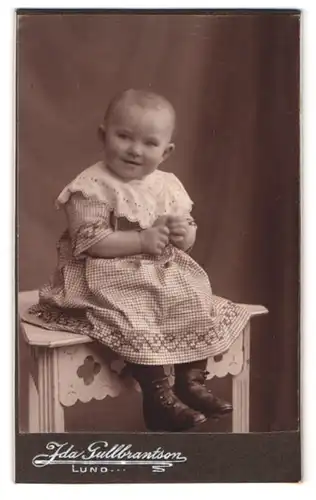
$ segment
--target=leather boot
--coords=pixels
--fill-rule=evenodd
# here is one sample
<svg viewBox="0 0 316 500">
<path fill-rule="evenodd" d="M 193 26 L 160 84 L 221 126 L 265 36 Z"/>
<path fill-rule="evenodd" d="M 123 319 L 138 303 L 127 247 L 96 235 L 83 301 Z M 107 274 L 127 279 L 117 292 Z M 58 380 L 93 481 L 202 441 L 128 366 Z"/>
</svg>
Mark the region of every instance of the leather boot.
<svg viewBox="0 0 316 500">
<path fill-rule="evenodd" d="M 206 417 L 201 413 L 190 408 L 176 397 L 165 374 L 163 366 L 158 366 L 140 365 L 128 363 L 132 375 L 137 381 L 142 389 L 143 399 L 143 411 L 144 419 L 147 429 L 151 431 L 168 431 L 175 432 L 187 430 L 206 421 Z"/>
<path fill-rule="evenodd" d="M 175 384 L 174 389 L 176 394 L 182 402 L 194 409 L 202 413 L 208 417 L 214 417 L 226 414 L 232 412 L 233 408 L 231 404 L 216 397 L 211 391 L 206 388 L 206 380 L 208 373 L 206 370 L 207 360 L 202 360 L 195 362 L 175 365 Z"/>
</svg>

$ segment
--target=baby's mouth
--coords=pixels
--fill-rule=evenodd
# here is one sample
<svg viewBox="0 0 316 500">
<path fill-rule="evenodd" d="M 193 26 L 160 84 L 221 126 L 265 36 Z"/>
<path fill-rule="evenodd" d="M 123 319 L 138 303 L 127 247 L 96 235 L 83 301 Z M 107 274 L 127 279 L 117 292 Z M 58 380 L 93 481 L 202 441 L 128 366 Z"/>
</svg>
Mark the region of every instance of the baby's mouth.
<svg viewBox="0 0 316 500">
<path fill-rule="evenodd" d="M 141 164 L 141 163 L 137 161 L 130 159 L 124 159 L 124 161 L 123 159 L 124 163 L 129 164 L 127 165 L 140 166 Z"/>
</svg>

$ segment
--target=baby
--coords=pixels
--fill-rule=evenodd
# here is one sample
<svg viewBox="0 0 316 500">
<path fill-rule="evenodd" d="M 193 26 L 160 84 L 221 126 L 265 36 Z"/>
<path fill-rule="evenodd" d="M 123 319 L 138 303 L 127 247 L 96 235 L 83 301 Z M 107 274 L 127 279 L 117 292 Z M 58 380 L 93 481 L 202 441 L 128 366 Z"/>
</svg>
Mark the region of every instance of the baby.
<svg viewBox="0 0 316 500">
<path fill-rule="evenodd" d="M 175 124 L 175 113 L 170 103 L 160 96 L 143 92 L 128 91 L 112 102 L 106 114 L 104 122 L 99 129 L 99 135 L 104 145 L 105 161 L 108 168 L 118 178 L 124 182 L 135 181 L 141 181 L 154 172 L 160 164 L 170 156 L 175 146 L 171 141 Z M 94 256 L 107 258 L 145 253 L 155 255 L 161 255 L 164 248 L 170 242 L 184 250 L 193 245 L 195 238 L 195 226 L 190 226 L 186 217 L 170 215 L 166 217 L 160 217 L 153 226 L 141 231 L 119 232 L 113 233 L 110 237 L 91 248 L 89 253 Z"/>
<path fill-rule="evenodd" d="M 175 149 L 172 139 L 175 126 L 175 110 L 166 99 L 154 93 L 136 90 L 126 90 L 111 102 L 98 132 L 105 151 L 103 160 L 85 170 L 66 186 L 58 198 L 57 206 L 64 209 L 67 217 L 67 229 L 61 237 L 58 247 L 58 265 L 49 283 L 40 289 L 40 302 L 30 310 L 37 321 L 48 328 L 87 334 L 108 347 L 122 357 L 142 389 L 144 418 L 147 429 L 153 431 L 181 431 L 193 428 L 213 416 L 232 412 L 232 406 L 216 397 L 205 387 L 207 358 L 225 352 L 241 333 L 249 318 L 247 310 L 241 306 L 213 296 L 207 273 L 187 254 L 195 241 L 197 228 L 191 215 L 193 202 L 176 175 L 157 169 Z M 164 365 L 175 365 L 175 386 L 171 387 L 164 371 Z"/>
</svg>

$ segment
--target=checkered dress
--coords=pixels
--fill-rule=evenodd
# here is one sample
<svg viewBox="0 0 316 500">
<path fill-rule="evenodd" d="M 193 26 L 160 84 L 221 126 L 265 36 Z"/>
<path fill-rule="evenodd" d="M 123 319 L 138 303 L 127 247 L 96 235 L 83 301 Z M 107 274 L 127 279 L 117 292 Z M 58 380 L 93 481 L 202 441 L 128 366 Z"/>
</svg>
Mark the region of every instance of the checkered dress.
<svg viewBox="0 0 316 500">
<path fill-rule="evenodd" d="M 202 359 L 225 352 L 242 331 L 249 318 L 246 308 L 223 299 L 213 297 L 208 275 L 188 254 L 169 244 L 161 256 L 138 255 L 121 258 L 100 259 L 88 256 L 87 249 L 116 230 L 139 229 L 151 226 L 157 218 L 168 213 L 175 213 L 190 216 L 192 202 L 178 179 L 172 174 L 156 171 L 143 181 L 121 182 L 113 177 L 101 162 L 86 170 L 67 186 L 58 199 L 58 206 L 65 209 L 69 226 L 58 243 L 58 265 L 48 284 L 40 288 L 40 301 L 29 310 L 35 323 L 48 328 L 86 334 L 104 344 L 130 362 L 149 365 L 183 363 Z"/>
</svg>

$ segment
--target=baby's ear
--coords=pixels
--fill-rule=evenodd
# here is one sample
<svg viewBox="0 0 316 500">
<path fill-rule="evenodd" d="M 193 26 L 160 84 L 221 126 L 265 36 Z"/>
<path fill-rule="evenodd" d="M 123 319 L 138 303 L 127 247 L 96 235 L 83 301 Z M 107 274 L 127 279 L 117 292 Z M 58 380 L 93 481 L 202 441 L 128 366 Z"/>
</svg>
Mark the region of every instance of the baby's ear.
<svg viewBox="0 0 316 500">
<path fill-rule="evenodd" d="M 98 129 L 98 136 L 102 143 L 104 143 L 105 140 L 106 132 L 104 124 L 101 124 Z"/>
<path fill-rule="evenodd" d="M 171 143 L 169 143 L 165 150 L 163 154 L 163 160 L 165 160 L 172 154 L 175 149 L 175 144 Z"/>
</svg>

